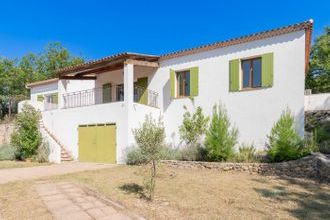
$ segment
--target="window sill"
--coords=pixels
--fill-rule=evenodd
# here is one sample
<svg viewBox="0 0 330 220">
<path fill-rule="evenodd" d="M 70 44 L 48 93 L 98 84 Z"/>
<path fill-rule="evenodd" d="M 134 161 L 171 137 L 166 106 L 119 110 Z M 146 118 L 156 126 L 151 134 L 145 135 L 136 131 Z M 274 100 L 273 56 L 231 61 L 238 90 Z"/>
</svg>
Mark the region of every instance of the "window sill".
<svg viewBox="0 0 330 220">
<path fill-rule="evenodd" d="M 181 96 L 177 97 L 172 98 L 174 99 L 181 99 L 190 98 L 190 96 Z"/>
<path fill-rule="evenodd" d="M 172 98 L 175 100 L 186 99 L 190 99 L 194 97 L 192 96 L 178 96 L 180 97 L 176 97 Z"/>
<path fill-rule="evenodd" d="M 247 88 L 241 89 L 237 91 L 229 91 L 232 92 L 243 92 L 256 91 L 268 89 L 273 88 L 271 87 L 257 87 L 255 88 Z"/>
</svg>

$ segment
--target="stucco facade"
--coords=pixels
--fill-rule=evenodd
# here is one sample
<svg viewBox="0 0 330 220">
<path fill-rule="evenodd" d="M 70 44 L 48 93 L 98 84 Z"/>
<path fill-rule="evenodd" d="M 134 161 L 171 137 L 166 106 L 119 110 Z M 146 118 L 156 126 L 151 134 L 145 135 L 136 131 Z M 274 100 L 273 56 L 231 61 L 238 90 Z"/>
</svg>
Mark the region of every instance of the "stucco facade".
<svg viewBox="0 0 330 220">
<path fill-rule="evenodd" d="M 272 38 L 224 48 L 165 61 L 160 63 L 160 67 L 155 74 L 150 83 L 150 88 L 159 92 L 161 98 L 160 105 L 166 126 L 167 139 L 177 145 L 180 141 L 178 132 L 178 128 L 181 124 L 184 111 L 183 106 L 187 106 L 189 110 L 193 111 L 197 106 L 201 106 L 203 110 L 206 114 L 211 115 L 213 105 L 220 102 L 225 105 L 232 122 L 235 124 L 239 131 L 239 142 L 244 143 L 253 143 L 258 149 L 263 148 L 272 126 L 279 117 L 282 111 L 288 107 L 294 113 L 297 123 L 297 129 L 302 136 L 304 132 L 304 82 L 305 76 L 304 69 L 305 63 L 304 59 L 305 55 L 305 36 L 304 31 L 300 31 Z M 229 61 L 233 59 L 250 57 L 270 52 L 274 52 L 274 79 L 273 86 L 269 88 L 246 91 L 232 92 L 229 91 Z M 172 99 L 170 96 L 169 79 L 169 73 L 170 69 L 178 70 L 188 68 L 195 66 L 199 66 L 199 95 L 192 100 L 188 98 L 180 99 Z"/>
<path fill-rule="evenodd" d="M 162 117 L 165 126 L 166 142 L 175 147 L 182 147 L 179 132 L 179 127 L 182 122 L 185 105 L 189 111 L 194 111 L 198 106 L 202 107 L 205 114 L 211 116 L 214 105 L 220 103 L 225 106 L 232 122 L 239 131 L 239 143 L 252 144 L 259 149 L 263 149 L 272 127 L 286 108 L 290 109 L 296 118 L 296 128 L 300 135 L 304 136 L 304 86 L 306 62 L 306 47 L 308 40 L 305 29 L 300 29 L 286 33 L 221 47 L 177 56 L 173 56 L 165 59 L 160 58 L 158 62 L 136 61 L 137 65 L 124 61 L 122 68 L 111 71 L 96 72 L 94 80 L 59 79 L 56 83 L 52 83 L 34 86 L 31 90 L 31 102 L 36 101 L 36 95 L 46 92 L 58 90 L 59 95 L 58 108 L 48 111 L 42 111 L 43 120 L 45 124 L 63 144 L 75 159 L 79 159 L 78 126 L 85 124 L 112 123 L 116 124 L 117 128 L 116 138 L 117 142 L 117 163 L 124 163 L 126 149 L 135 144 L 132 130 L 142 123 L 146 115 L 150 114 L 155 118 Z M 247 58 L 259 56 L 272 52 L 273 58 L 273 81 L 271 87 L 260 88 L 248 90 L 230 91 L 230 75 L 229 62 L 234 59 L 242 60 Z M 171 86 L 170 71 L 186 70 L 193 67 L 198 67 L 198 95 L 193 97 L 177 98 L 171 96 Z M 101 89 L 107 83 L 111 84 L 111 102 L 107 103 L 84 106 L 79 98 L 80 105 L 74 108 L 65 108 L 65 95 L 78 92 L 82 98 L 84 93 L 78 91 Z M 147 89 L 157 94 L 157 103 L 154 107 L 135 102 L 135 83 L 142 77 L 147 77 Z M 117 85 L 123 84 L 124 100 L 116 100 Z M 242 80 L 241 71 L 239 75 L 240 88 Z M 73 72 L 71 67 L 64 70 Z M 99 65 L 96 60 L 92 65 Z M 80 66 L 79 72 L 83 70 Z M 84 73 L 80 72 L 79 77 Z"/>
</svg>

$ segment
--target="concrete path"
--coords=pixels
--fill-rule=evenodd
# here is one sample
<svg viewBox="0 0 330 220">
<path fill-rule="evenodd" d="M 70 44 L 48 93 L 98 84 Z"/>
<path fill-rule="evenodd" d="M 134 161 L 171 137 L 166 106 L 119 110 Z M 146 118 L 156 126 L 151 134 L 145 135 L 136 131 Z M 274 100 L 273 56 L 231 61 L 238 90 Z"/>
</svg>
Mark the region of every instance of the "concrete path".
<svg viewBox="0 0 330 220">
<path fill-rule="evenodd" d="M 40 197 L 43 201 L 47 208 L 52 214 L 55 219 L 67 220 L 90 220 L 95 219 L 99 220 L 108 219 L 114 219 L 118 220 L 125 219 L 131 219 L 128 212 L 125 212 L 125 209 L 118 204 L 113 202 L 98 198 L 90 193 L 86 190 L 72 183 L 67 182 L 53 183 L 47 182 L 36 184 L 36 189 Z"/>
<path fill-rule="evenodd" d="M 73 173 L 83 171 L 94 170 L 113 167 L 116 165 L 105 164 L 89 163 L 73 162 L 69 162 L 71 163 L 66 163 L 50 165 L 46 166 L 41 166 L 22 168 L 0 169 L 0 184 L 4 184 L 9 182 L 25 180 L 34 179 L 44 177 L 59 175 Z"/>
</svg>

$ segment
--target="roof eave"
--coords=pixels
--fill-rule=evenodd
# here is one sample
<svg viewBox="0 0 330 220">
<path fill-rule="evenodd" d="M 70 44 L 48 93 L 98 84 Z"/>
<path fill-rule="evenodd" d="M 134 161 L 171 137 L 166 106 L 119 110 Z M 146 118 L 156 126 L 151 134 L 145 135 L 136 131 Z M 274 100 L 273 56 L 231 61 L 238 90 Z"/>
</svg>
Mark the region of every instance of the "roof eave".
<svg viewBox="0 0 330 220">
<path fill-rule="evenodd" d="M 46 80 L 38 81 L 31 83 L 25 85 L 25 87 L 28 89 L 32 89 L 30 88 L 42 85 L 50 84 L 55 82 L 59 80 L 58 78 L 55 78 Z"/>
</svg>

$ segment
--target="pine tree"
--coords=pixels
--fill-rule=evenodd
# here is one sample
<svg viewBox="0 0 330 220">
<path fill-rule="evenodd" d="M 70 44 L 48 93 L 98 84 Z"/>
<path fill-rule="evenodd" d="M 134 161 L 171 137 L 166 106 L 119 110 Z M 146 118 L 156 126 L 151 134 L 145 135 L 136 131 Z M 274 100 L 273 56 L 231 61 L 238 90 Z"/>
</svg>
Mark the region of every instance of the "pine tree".
<svg viewBox="0 0 330 220">
<path fill-rule="evenodd" d="M 213 108 L 213 114 L 211 119 L 211 123 L 208 131 L 206 134 L 205 144 L 206 152 L 206 156 L 208 160 L 213 161 L 226 161 L 234 155 L 234 147 L 237 143 L 238 134 L 238 130 L 234 127 L 231 126 L 231 123 L 226 111 L 225 107 L 220 104 L 219 106 L 215 105 Z"/>
</svg>

